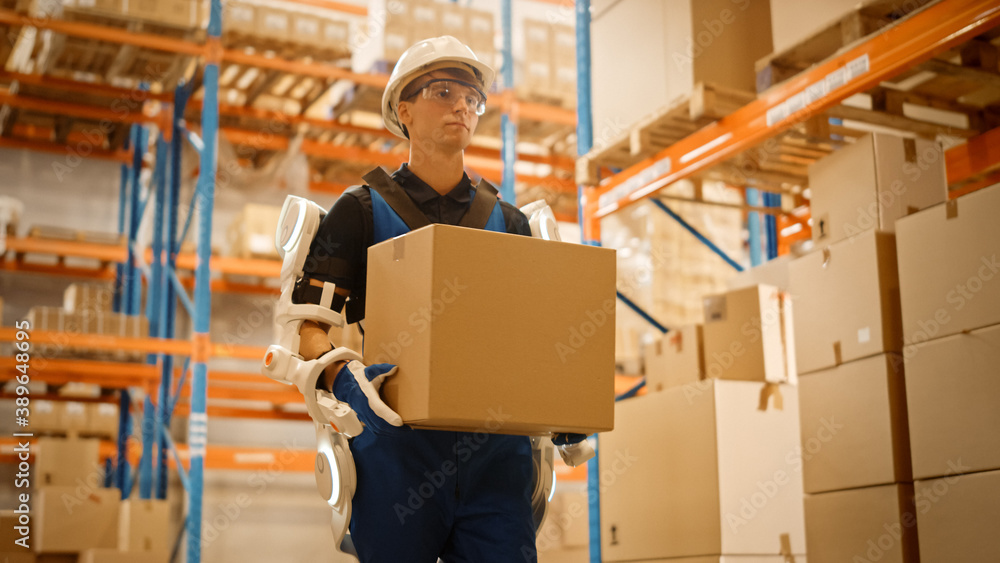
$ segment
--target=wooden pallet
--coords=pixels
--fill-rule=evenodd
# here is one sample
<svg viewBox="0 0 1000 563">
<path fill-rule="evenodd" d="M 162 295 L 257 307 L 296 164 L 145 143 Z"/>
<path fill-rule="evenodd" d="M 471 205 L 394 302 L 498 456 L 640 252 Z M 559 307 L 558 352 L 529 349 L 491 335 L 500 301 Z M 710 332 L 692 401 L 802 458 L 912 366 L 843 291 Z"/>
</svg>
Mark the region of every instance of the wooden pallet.
<svg viewBox="0 0 1000 563">
<path fill-rule="evenodd" d="M 894 0 L 868 0 L 857 8 L 823 27 L 809 37 L 781 52 L 772 54 L 760 60 L 755 64 L 757 93 L 762 93 L 863 39 L 939 0 L 914 0 L 904 3 Z"/>
<path fill-rule="evenodd" d="M 680 97 L 625 131 L 605 142 L 599 144 L 586 155 L 579 159 L 577 165 L 577 182 L 586 185 L 596 185 L 599 180 L 598 172 L 601 167 L 624 169 L 653 155 L 709 124 L 742 107 L 754 99 L 753 93 L 699 83 L 691 93 Z"/>
<path fill-rule="evenodd" d="M 15 45 L 20 46 L 22 42 L 34 42 L 29 46 L 32 53 L 31 72 L 75 79 L 86 79 L 113 84 L 124 87 L 135 87 L 144 82 L 155 90 L 172 90 L 183 76 L 190 71 L 194 58 L 189 56 L 149 49 L 53 33 L 40 33 L 33 36 L 25 35 L 21 29 Z M 171 38 L 198 41 L 204 40 L 204 31 L 154 22 L 136 20 L 122 15 L 102 14 L 65 10 L 60 18 L 67 21 L 86 23 Z"/>
<path fill-rule="evenodd" d="M 98 244 L 117 245 L 125 244 L 124 236 L 117 233 L 112 233 L 71 229 L 63 227 L 53 226 L 36 225 L 29 228 L 28 235 L 30 237 L 57 240 L 87 242 Z"/>
</svg>

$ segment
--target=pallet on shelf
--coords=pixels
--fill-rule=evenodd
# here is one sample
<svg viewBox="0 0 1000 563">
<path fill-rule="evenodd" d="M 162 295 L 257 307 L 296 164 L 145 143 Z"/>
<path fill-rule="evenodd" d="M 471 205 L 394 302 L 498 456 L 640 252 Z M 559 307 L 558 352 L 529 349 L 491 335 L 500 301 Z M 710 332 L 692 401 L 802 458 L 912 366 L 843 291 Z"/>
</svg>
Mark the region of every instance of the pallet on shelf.
<svg viewBox="0 0 1000 563">
<path fill-rule="evenodd" d="M 895 0 L 869 0 L 836 20 L 829 23 L 807 38 L 783 51 L 771 54 L 755 63 L 757 92 L 761 93 L 809 68 L 819 62 L 874 34 L 920 8 L 939 0 L 915 0 L 906 3 L 902 9 L 899 2 Z"/>
<path fill-rule="evenodd" d="M 89 242 L 97 244 L 120 245 L 125 243 L 126 238 L 123 234 L 96 231 L 82 230 L 56 226 L 42 225 L 34 225 L 28 229 L 28 236 L 30 237 L 54 240 L 72 241 Z"/>
<path fill-rule="evenodd" d="M 691 93 L 674 100 L 655 113 L 640 121 L 633 127 L 614 136 L 605 142 L 600 140 L 595 143 L 595 148 L 577 161 L 577 182 L 586 185 L 595 185 L 599 182 L 598 173 L 600 167 L 627 168 L 657 153 L 694 132 L 742 107 L 754 99 L 753 93 L 719 87 L 711 84 L 699 83 Z"/>
</svg>

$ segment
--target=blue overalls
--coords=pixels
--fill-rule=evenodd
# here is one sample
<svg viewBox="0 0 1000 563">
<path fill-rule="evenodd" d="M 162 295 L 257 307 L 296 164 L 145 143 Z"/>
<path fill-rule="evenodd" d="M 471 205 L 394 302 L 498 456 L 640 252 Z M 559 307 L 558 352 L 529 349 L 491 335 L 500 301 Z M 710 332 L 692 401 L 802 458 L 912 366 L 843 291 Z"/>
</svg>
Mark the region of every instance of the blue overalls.
<svg viewBox="0 0 1000 563">
<path fill-rule="evenodd" d="M 531 498 L 533 475 L 530 441 L 527 437 L 471 432 L 420 430 L 405 427 L 376 433 L 369 428 L 351 441 L 358 479 L 353 505 L 350 533 L 362 563 L 435 563 L 439 557 L 446 562 L 493 563 L 536 562 L 534 525 L 532 519 Z M 407 233 L 410 229 L 384 198 L 371 189 L 374 226 L 374 244 Z M 501 207 L 496 203 L 484 228 L 498 232 L 506 232 Z"/>
</svg>

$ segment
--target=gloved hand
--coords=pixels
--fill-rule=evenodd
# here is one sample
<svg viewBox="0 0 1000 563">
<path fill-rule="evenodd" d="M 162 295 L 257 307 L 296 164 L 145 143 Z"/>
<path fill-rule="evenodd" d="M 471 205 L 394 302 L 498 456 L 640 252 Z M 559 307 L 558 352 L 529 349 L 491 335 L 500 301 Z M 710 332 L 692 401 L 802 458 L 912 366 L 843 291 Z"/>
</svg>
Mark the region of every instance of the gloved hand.
<svg viewBox="0 0 1000 563">
<path fill-rule="evenodd" d="M 568 433 L 554 433 L 552 437 L 552 441 L 555 446 L 564 446 L 578 443 L 587 439 L 587 436 L 582 434 Z"/>
<path fill-rule="evenodd" d="M 362 362 L 355 360 L 350 362 L 341 369 L 334 380 L 332 392 L 337 399 L 349 404 L 363 424 L 377 434 L 395 427 L 403 426 L 401 416 L 386 405 L 379 395 L 379 390 L 385 379 L 396 373 L 398 366 L 383 363 L 366 367 Z"/>
<path fill-rule="evenodd" d="M 595 450 L 587 440 L 587 436 L 582 434 L 568 433 L 554 433 L 552 437 L 552 441 L 556 449 L 565 463 L 571 467 L 575 467 L 582 464 L 595 456 Z"/>
</svg>

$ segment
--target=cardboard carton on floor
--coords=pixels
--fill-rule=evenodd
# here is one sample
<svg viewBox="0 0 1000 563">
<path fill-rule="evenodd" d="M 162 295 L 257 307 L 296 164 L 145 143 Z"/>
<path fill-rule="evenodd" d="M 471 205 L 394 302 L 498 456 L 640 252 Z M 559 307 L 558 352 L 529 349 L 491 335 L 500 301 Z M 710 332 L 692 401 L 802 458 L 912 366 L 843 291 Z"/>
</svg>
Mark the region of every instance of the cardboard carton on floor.
<svg viewBox="0 0 1000 563">
<path fill-rule="evenodd" d="M 758 285 L 718 295 L 708 296 L 703 299 L 705 310 L 704 340 L 705 377 L 738 380 L 796 383 L 796 373 L 791 299 L 788 294 L 772 286 Z"/>
<path fill-rule="evenodd" d="M 945 562 L 952 563 L 977 563 L 995 560 L 1000 552 L 1000 536 L 996 532 L 1000 527 L 1000 471 L 991 471 L 915 482 L 916 504 L 921 561 L 929 563 Z"/>
<path fill-rule="evenodd" d="M 36 448 L 35 484 L 42 486 L 77 486 L 79 481 L 86 482 L 89 475 L 98 469 L 99 440 L 93 439 L 40 437 L 37 441 Z"/>
<path fill-rule="evenodd" d="M 906 389 L 914 479 L 925 479 L 956 473 L 956 464 L 961 463 L 961 470 L 969 472 L 1000 469 L 1000 389 L 1000 324 L 987 328 L 930 341 L 908 349 L 906 359 L 907 380 Z"/>
<path fill-rule="evenodd" d="M 873 229 L 894 233 L 896 220 L 922 209 L 941 203 L 947 199 L 947 183 L 945 174 L 943 149 L 936 142 L 919 139 L 909 139 L 884 133 L 871 133 L 815 162 L 809 169 L 810 204 L 813 218 L 813 240 L 820 248 Z"/>
<path fill-rule="evenodd" d="M 704 378 L 703 341 L 702 325 L 690 325 L 670 332 L 661 336 L 647 349 L 645 371 L 647 387 L 650 391 L 658 391 L 677 386 L 696 383 Z"/>
<path fill-rule="evenodd" d="M 613 422 L 614 331 L 615 323 L 615 254 L 611 250 L 446 225 L 430 225 L 369 248 L 365 356 L 366 364 L 385 362 L 400 365 L 399 371 L 382 386 L 382 397 L 408 424 L 416 427 L 471 430 L 513 434 L 539 434 L 553 431 L 587 433 L 611 429 Z"/>
<path fill-rule="evenodd" d="M 801 473 L 794 457 L 799 441 L 797 392 L 794 386 L 741 381 L 707 379 L 694 386 L 676 387 L 617 402 L 615 431 L 599 435 L 601 494 L 601 551 L 606 561 L 635 561 L 727 553 L 770 555 L 783 552 L 805 553 Z"/>
<path fill-rule="evenodd" d="M 830 492 L 805 496 L 805 506 L 807 551 L 810 563 L 839 563 L 862 560 L 890 563 L 916 563 L 922 560 L 917 551 L 917 517 L 914 505 L 914 489 L 912 484 L 893 484 L 881 486 Z"/>
<path fill-rule="evenodd" d="M 124 552 L 133 552 L 149 554 L 162 553 L 170 554 L 171 545 L 168 537 L 170 520 L 170 508 L 168 500 L 152 499 L 128 499 L 121 502 L 119 519 L 118 550 Z"/>
<path fill-rule="evenodd" d="M 897 226 L 900 289 L 902 309 L 903 336 L 908 345 L 1000 323 L 1000 220 L 1000 186 L 994 186 L 925 210 L 900 220 Z"/>
<path fill-rule="evenodd" d="M 895 235 L 876 231 L 869 231 L 852 239 L 842 241 L 794 260 L 790 266 L 791 293 L 794 297 L 795 338 L 798 373 L 802 375 L 880 353 L 901 351 L 902 347 L 899 307 L 899 280 L 896 267 Z"/>
<path fill-rule="evenodd" d="M 117 548 L 118 538 L 118 519 L 121 493 L 118 489 L 90 488 L 83 486 L 44 486 L 36 488 L 32 494 L 33 508 L 37 517 L 33 531 L 35 538 L 34 550 L 39 553 L 75 553 L 91 548 Z"/>
<path fill-rule="evenodd" d="M 805 492 L 812 493 L 912 481 L 902 356 L 895 354 L 883 354 L 858 360 L 800 377 L 799 384 L 803 476 Z"/>
</svg>

